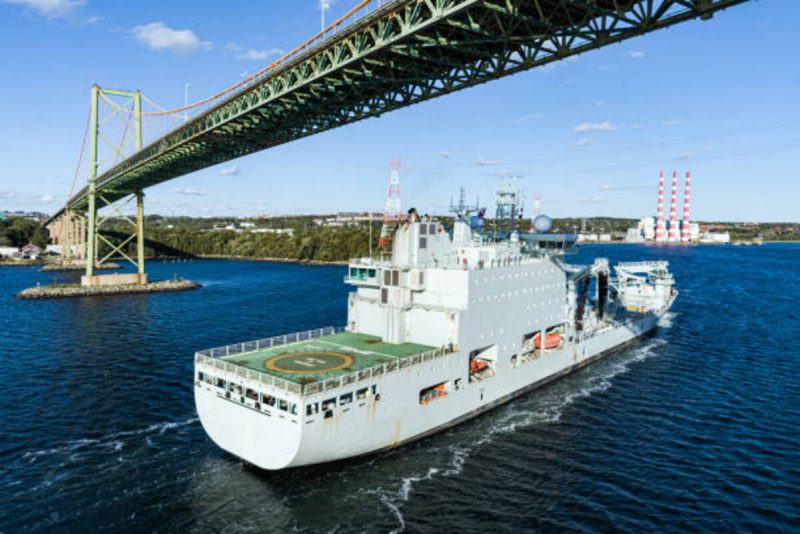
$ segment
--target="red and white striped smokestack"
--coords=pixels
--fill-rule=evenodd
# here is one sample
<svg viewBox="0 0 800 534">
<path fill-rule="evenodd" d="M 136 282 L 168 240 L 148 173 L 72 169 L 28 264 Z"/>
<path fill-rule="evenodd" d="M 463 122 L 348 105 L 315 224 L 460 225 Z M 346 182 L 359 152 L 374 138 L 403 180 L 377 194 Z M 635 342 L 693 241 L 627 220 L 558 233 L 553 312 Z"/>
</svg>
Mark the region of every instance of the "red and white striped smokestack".
<svg viewBox="0 0 800 534">
<path fill-rule="evenodd" d="M 658 203 L 657 208 L 657 218 L 655 236 L 656 241 L 663 241 L 665 231 L 664 224 L 663 208 L 664 192 L 664 175 L 662 170 L 659 177 Z"/>
<path fill-rule="evenodd" d="M 681 240 L 684 244 L 689 242 L 690 203 L 690 191 L 691 175 L 689 171 L 686 171 L 686 175 L 683 210 L 683 220 L 681 230 Z"/>
<path fill-rule="evenodd" d="M 678 240 L 677 230 L 677 172 L 673 171 L 672 187 L 671 194 L 670 219 L 669 224 L 669 241 L 673 242 Z"/>
</svg>

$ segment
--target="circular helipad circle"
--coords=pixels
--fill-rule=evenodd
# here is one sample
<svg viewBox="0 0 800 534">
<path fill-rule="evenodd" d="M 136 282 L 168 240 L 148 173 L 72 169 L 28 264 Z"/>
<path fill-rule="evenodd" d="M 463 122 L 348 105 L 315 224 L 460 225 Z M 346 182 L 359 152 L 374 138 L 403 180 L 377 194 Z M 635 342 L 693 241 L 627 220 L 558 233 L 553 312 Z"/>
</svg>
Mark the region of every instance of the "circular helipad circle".
<svg viewBox="0 0 800 534">
<path fill-rule="evenodd" d="M 353 364 L 353 358 L 345 354 L 336 352 L 311 351 L 307 352 L 298 352 L 286 353 L 272 358 L 264 362 L 265 367 L 270 370 L 281 373 L 298 374 L 303 374 L 326 373 L 346 368 Z"/>
</svg>

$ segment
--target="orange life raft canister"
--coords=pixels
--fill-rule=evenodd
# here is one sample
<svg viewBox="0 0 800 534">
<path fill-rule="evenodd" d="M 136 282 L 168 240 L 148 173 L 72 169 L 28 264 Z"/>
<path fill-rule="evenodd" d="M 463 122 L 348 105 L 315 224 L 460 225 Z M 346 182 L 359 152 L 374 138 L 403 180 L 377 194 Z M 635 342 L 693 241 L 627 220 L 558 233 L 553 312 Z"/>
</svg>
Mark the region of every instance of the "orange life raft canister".
<svg viewBox="0 0 800 534">
<path fill-rule="evenodd" d="M 553 349 L 558 347 L 561 342 L 561 334 L 556 333 L 552 333 L 545 336 L 545 349 Z M 534 344 L 536 349 L 541 349 L 541 334 L 537 334 L 534 338 Z"/>
</svg>

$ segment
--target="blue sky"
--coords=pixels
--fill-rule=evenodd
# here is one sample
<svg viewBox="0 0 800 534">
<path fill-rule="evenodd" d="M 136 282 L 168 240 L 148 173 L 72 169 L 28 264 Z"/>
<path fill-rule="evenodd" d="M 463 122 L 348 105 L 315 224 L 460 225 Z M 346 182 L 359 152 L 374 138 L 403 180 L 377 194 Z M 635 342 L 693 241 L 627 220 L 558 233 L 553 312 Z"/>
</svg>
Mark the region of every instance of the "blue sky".
<svg viewBox="0 0 800 534">
<path fill-rule="evenodd" d="M 403 207 L 416 206 L 422 212 L 442 212 L 461 184 L 487 204 L 501 178 L 517 175 L 529 212 L 535 190 L 541 192 L 543 209 L 554 216 L 642 216 L 654 213 L 659 170 L 692 171 L 694 220 L 800 221 L 800 70 L 797 66 L 796 20 L 800 15 L 800 3 L 783 0 L 756 0 L 720 13 L 708 22 L 694 21 L 598 50 L 544 69 L 533 70 L 256 154 L 149 189 L 145 208 L 150 214 L 237 215 L 383 210 L 390 159 L 400 158 Z M 50 213 L 63 203 L 69 190 L 86 121 L 90 84 L 139 90 L 163 107 L 182 105 L 187 82 L 191 101 L 207 96 L 253 72 L 320 29 L 319 0 L 156 2 L 116 2 L 96 0 L 0 0 L 0 66 L 3 72 L 0 132 L 0 209 L 33 209 Z M 355 4 L 356 0 L 336 0 L 328 12 L 329 20 Z M 145 136 L 164 127 L 164 120 L 147 119 Z"/>
</svg>

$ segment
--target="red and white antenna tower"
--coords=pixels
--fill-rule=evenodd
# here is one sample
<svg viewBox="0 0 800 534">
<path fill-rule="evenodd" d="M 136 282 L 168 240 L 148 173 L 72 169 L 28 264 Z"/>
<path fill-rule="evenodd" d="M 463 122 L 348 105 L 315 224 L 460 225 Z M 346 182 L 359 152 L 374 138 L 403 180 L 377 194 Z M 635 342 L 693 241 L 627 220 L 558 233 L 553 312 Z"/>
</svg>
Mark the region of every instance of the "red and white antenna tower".
<svg viewBox="0 0 800 534">
<path fill-rule="evenodd" d="M 669 225 L 669 241 L 674 242 L 678 240 L 677 229 L 677 172 L 673 171 L 672 187 L 671 194 L 670 218 Z"/>
<path fill-rule="evenodd" d="M 683 209 L 683 220 L 681 228 L 681 241 L 688 244 L 690 235 L 689 229 L 690 219 L 690 194 L 691 174 L 687 170 L 686 175 Z"/>
<path fill-rule="evenodd" d="M 657 208 L 657 220 L 655 234 L 656 241 L 663 241 L 665 237 L 665 232 L 663 211 L 664 191 L 664 175 L 662 170 L 659 177 L 658 203 Z"/>
<path fill-rule="evenodd" d="M 378 246 L 379 249 L 386 249 L 391 243 L 394 232 L 402 217 L 401 210 L 399 171 L 401 164 L 400 160 L 391 160 L 390 163 L 391 172 L 384 213 L 384 219 Z"/>
<path fill-rule="evenodd" d="M 534 201 L 533 214 L 534 218 L 539 215 L 541 214 L 541 196 L 540 192 L 536 191 L 534 195 Z"/>
</svg>

